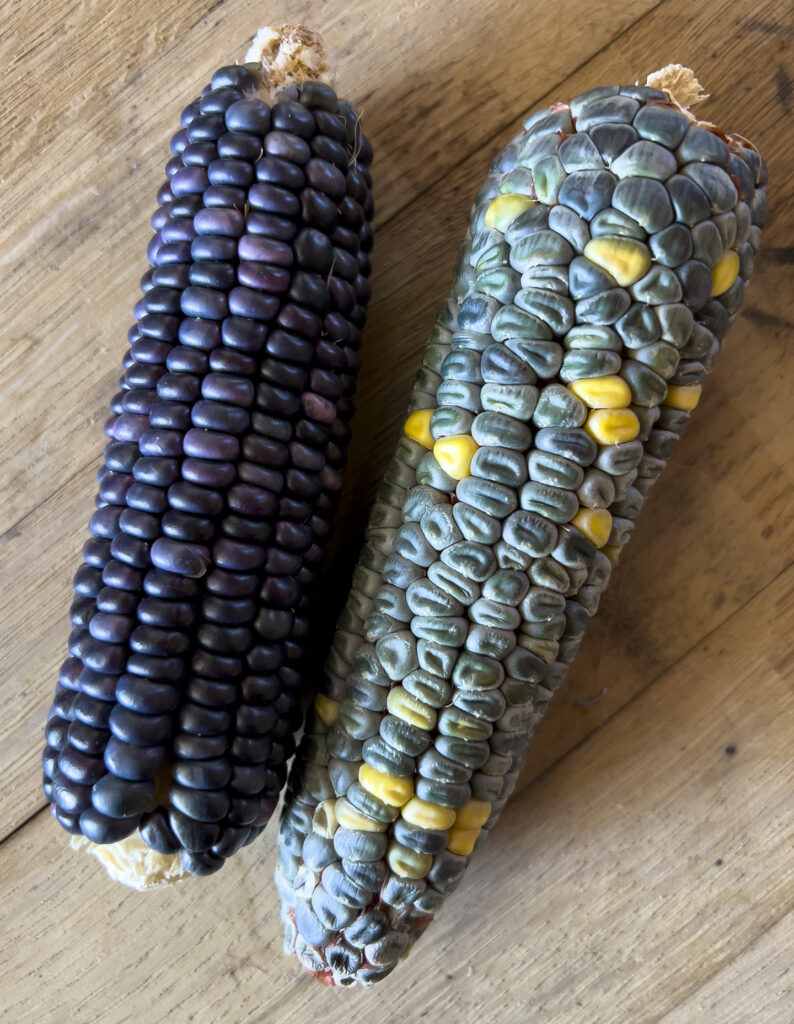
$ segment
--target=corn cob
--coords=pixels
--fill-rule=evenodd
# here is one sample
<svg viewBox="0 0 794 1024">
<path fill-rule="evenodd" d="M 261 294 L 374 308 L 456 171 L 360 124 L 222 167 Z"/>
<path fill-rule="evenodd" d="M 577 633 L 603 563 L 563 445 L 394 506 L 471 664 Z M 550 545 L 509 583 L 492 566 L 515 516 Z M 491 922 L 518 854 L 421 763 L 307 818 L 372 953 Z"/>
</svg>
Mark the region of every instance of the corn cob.
<svg viewBox="0 0 794 1024">
<path fill-rule="evenodd" d="M 221 68 L 181 116 L 152 223 L 154 230 L 119 393 L 114 397 L 90 538 L 74 581 L 73 630 L 46 729 L 44 791 L 61 826 L 89 840 L 94 851 L 116 877 L 140 887 L 187 873 L 208 874 L 261 831 L 276 805 L 299 721 L 299 681 L 310 596 L 338 500 L 369 288 L 371 150 L 354 109 L 328 85 L 328 65 L 318 40 L 305 30 L 288 26 L 260 33 L 246 64 Z"/>
<path fill-rule="evenodd" d="M 679 439 L 745 292 L 765 217 L 766 170 L 753 147 L 697 120 L 666 91 L 650 86 L 602 87 L 534 114 L 495 160 L 472 208 L 455 279 L 423 354 L 402 435 L 380 486 L 349 596 L 290 777 L 281 821 L 276 882 L 282 898 L 286 950 L 324 983 L 370 985 L 392 971 L 460 881 L 474 847 L 492 828 L 513 788 L 532 734 L 573 659 L 645 498 Z"/>
</svg>

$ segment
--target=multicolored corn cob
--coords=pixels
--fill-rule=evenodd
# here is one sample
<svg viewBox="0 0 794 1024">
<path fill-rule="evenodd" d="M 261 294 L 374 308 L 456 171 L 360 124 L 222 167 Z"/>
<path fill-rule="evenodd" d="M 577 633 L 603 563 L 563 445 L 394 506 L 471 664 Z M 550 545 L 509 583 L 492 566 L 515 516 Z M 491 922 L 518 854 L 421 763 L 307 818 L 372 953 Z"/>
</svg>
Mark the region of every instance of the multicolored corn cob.
<svg viewBox="0 0 794 1024">
<path fill-rule="evenodd" d="M 642 505 L 680 437 L 743 297 L 759 246 L 766 199 L 764 163 L 750 145 L 699 122 L 663 90 L 647 86 L 598 88 L 534 114 L 496 159 L 472 209 L 452 289 L 424 350 L 403 432 L 379 489 L 351 591 L 288 785 L 276 875 L 286 930 L 285 949 L 321 980 L 335 984 L 372 983 L 392 971 L 458 884 L 474 849 L 495 823 L 514 786 L 535 728 L 567 672 Z"/>
<path fill-rule="evenodd" d="M 365 312 L 370 293 L 371 150 L 354 109 L 327 84 L 328 66 L 318 40 L 302 28 L 264 31 L 248 64 L 221 68 L 181 116 L 152 223 L 154 230 L 119 391 L 112 403 L 97 504 L 74 583 L 73 630 L 46 729 L 44 791 L 61 826 L 95 844 L 116 844 L 93 850 L 123 880 L 140 887 L 187 872 L 206 875 L 261 831 L 277 803 L 300 718 L 299 685 L 310 598 L 337 502 L 345 459 Z"/>
</svg>

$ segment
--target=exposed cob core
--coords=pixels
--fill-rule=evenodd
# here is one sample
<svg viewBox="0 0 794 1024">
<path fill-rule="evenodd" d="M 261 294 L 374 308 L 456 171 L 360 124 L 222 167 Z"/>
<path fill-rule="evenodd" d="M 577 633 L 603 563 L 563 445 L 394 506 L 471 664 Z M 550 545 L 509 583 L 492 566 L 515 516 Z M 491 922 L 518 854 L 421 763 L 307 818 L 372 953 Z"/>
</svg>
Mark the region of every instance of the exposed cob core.
<svg viewBox="0 0 794 1024">
<path fill-rule="evenodd" d="M 471 854 L 496 821 L 515 783 L 536 726 L 567 672 L 648 493 L 680 437 L 743 297 L 765 217 L 766 168 L 754 148 L 697 120 L 679 105 L 701 90 L 679 72 L 660 81 L 673 95 L 650 86 L 603 86 L 534 114 L 495 160 L 474 202 L 452 289 L 423 352 L 402 435 L 378 491 L 351 591 L 289 781 L 280 831 L 276 882 L 282 897 L 286 949 L 323 982 L 370 984 L 392 971 L 459 883 Z"/>
<path fill-rule="evenodd" d="M 63 665 L 46 729 L 43 789 L 61 826 L 85 840 L 114 877 L 138 888 L 217 870 L 229 856 L 260 833 L 277 803 L 298 723 L 303 648 L 310 626 L 310 599 L 340 492 L 369 286 L 372 153 L 354 109 L 327 84 L 328 62 L 316 37 L 303 28 L 265 30 L 254 64 L 223 67 L 182 115 L 152 222 L 154 232 L 118 396 L 114 397 L 96 507 L 75 585 L 69 658 Z"/>
</svg>

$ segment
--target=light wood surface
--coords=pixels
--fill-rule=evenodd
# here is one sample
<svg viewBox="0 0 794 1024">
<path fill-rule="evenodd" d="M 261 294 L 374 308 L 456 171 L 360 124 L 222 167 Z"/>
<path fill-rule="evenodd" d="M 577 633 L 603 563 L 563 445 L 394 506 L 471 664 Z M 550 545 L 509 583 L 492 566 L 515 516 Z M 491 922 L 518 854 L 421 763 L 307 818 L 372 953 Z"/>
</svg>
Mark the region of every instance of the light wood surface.
<svg viewBox="0 0 794 1024">
<path fill-rule="evenodd" d="M 0 1019 L 17 1022 L 307 1022 L 345 1020 L 499 1022 L 790 1024 L 794 1018 L 794 870 L 792 805 L 794 472 L 792 464 L 794 197 L 790 156 L 794 142 L 794 8 L 790 3 L 560 0 L 554 4 L 346 0 L 156 4 L 151 0 L 33 1 L 3 11 L 4 122 L 0 158 L 0 268 L 4 312 L 0 364 L 0 703 L 4 711 L 0 733 Z M 236 857 L 219 875 L 162 895 L 138 896 L 109 883 L 93 860 L 69 852 L 43 807 L 38 768 L 43 720 L 65 647 L 71 576 L 86 535 L 106 405 L 114 389 L 169 137 L 181 111 L 216 67 L 240 57 L 258 24 L 299 17 L 322 32 L 337 61 L 337 87 L 361 107 L 375 150 L 377 226 L 371 311 L 352 447 L 332 564 L 335 580 L 349 576 L 374 485 L 393 442 L 419 352 L 449 280 L 469 204 L 492 154 L 533 108 L 609 81 L 635 81 L 671 59 L 692 65 L 712 97 L 702 115 L 754 140 L 769 161 L 771 201 L 765 248 L 742 315 L 721 355 L 691 426 L 648 504 L 573 671 L 540 729 L 516 798 L 441 917 L 395 974 L 368 993 L 321 989 L 281 955 L 272 833 Z M 329 600 L 328 619 L 345 598 L 340 585 Z"/>
</svg>

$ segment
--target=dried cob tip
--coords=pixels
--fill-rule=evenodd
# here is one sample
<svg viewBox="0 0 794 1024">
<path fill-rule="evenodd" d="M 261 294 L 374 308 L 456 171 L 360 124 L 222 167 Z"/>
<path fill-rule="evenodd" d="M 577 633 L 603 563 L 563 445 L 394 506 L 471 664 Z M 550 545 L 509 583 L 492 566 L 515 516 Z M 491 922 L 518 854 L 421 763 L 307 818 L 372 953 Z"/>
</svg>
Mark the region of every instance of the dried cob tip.
<svg viewBox="0 0 794 1024">
<path fill-rule="evenodd" d="M 680 64 L 669 64 L 648 76 L 645 84 L 650 87 L 659 89 L 667 93 L 671 100 L 684 110 L 701 102 L 708 98 L 709 94 L 704 92 L 694 73 L 691 69 Z"/>
<path fill-rule="evenodd" d="M 184 880 L 190 874 L 181 865 L 179 854 L 167 855 L 156 852 L 148 846 L 135 834 L 113 844 L 99 845 L 82 836 L 73 835 L 70 841 L 70 847 L 75 850 L 83 849 L 98 859 L 113 880 L 139 891 L 162 887 Z"/>
<path fill-rule="evenodd" d="M 333 78 L 332 69 L 319 36 L 303 25 L 284 25 L 277 27 L 264 26 L 257 32 L 245 57 L 245 63 L 256 63 L 266 85 L 270 88 L 272 94 L 287 86 L 311 80 L 331 84 Z"/>
</svg>

